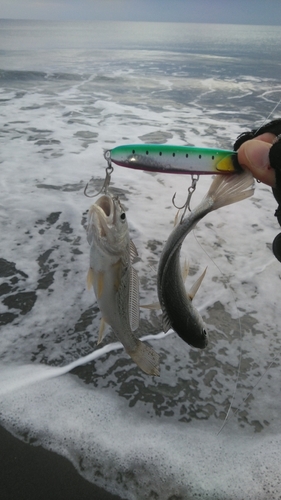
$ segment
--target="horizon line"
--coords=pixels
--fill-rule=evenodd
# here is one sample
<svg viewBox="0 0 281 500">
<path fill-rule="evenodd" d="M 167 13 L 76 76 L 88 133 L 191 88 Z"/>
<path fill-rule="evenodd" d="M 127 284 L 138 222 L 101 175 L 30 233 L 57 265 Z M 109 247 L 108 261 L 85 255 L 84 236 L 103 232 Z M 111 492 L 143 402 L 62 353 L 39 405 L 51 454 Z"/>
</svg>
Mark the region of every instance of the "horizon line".
<svg viewBox="0 0 281 500">
<path fill-rule="evenodd" d="M 281 26 L 281 22 L 272 24 L 268 24 L 266 23 L 260 24 L 245 22 L 246 23 L 241 22 L 237 23 L 235 22 L 219 21 L 215 22 L 201 21 L 186 21 L 178 20 L 180 21 L 172 20 L 174 21 L 158 20 L 137 20 L 133 19 L 129 20 L 119 19 L 103 19 L 105 18 L 97 19 L 70 19 L 72 18 L 64 19 L 55 19 L 47 18 L 49 19 L 35 18 L 4 18 L 0 17 L 0 21 L 16 21 L 39 22 L 107 22 L 140 23 L 148 23 L 183 24 L 197 24 L 220 25 L 233 25 L 240 26 L 238 25 L 247 26 L 266 26 L 270 27 L 275 26 Z"/>
</svg>

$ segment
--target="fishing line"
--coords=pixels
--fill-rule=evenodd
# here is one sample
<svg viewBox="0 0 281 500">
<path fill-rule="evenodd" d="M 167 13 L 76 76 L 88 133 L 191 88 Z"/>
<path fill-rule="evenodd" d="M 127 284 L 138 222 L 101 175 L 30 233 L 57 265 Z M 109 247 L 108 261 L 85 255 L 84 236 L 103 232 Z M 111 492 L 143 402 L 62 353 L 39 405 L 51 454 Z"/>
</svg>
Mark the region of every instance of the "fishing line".
<svg viewBox="0 0 281 500">
<path fill-rule="evenodd" d="M 281 102 L 281 97 L 280 99 L 275 106 L 271 111 L 267 117 L 265 118 L 260 126 L 256 131 L 256 135 L 261 128 L 262 128 L 272 115 L 278 107 L 279 106 Z"/>
<path fill-rule="evenodd" d="M 241 320 L 238 316 L 239 327 L 240 345 L 240 349 L 238 368 L 236 380 L 234 390 L 232 395 L 230 404 L 224 421 L 222 425 L 217 434 L 218 435 L 222 432 L 230 417 L 230 412 L 233 406 L 233 405 L 237 391 L 238 384 L 241 371 L 242 355 L 242 333 Z M 276 360 L 277 360 L 277 356 L 269 365 L 268 367 L 256 383 L 249 392 L 247 396 L 242 400 L 242 402 L 233 414 L 235 416 L 238 412 L 241 407 L 248 399 L 262 379 L 266 374 Z M 224 274 L 216 263 L 209 255 L 207 251 L 203 248 L 196 235 L 194 230 L 193 234 L 196 241 L 207 256 L 213 263 L 221 274 L 223 277 Z M 263 121 L 259 128 L 257 129 L 256 134 L 264 125 L 270 118 L 281 103 L 281 97 L 269 114 Z M 231 292 L 234 299 L 236 310 L 238 312 L 234 291 L 228 281 L 227 283 L 228 287 Z"/>
<path fill-rule="evenodd" d="M 278 360 L 278 356 L 276 356 L 269 364 L 269 365 L 253 386 L 249 391 L 247 395 L 238 406 L 236 410 L 234 411 L 232 416 L 236 416 L 242 405 L 247 402 L 249 398 L 253 393 L 256 388 L 260 383 L 264 377 L 272 367 Z M 231 407 L 230 407 L 224 422 L 220 429 L 217 435 L 219 435 L 225 426 L 226 425 Z M 242 357 L 242 351 L 241 349 L 241 354 L 240 363 L 241 365 Z M 239 324 L 240 322 L 240 317 L 239 319 Z M 238 383 L 238 378 L 237 380 L 237 385 Z"/>
<path fill-rule="evenodd" d="M 238 383 L 241 371 L 242 355 L 242 332 L 241 321 L 240 316 L 238 316 L 239 332 L 240 342 L 238 367 L 237 368 L 237 374 L 234 388 L 229 407 L 226 413 L 225 419 L 222 425 L 217 434 L 218 435 L 220 434 L 227 422 L 229 418 L 230 412 L 233 406 L 233 405 L 237 391 Z M 226 277 L 226 276 L 208 253 L 203 247 L 196 235 L 195 230 L 193 230 L 193 235 L 197 243 L 206 255 L 208 257 L 218 270 L 222 277 Z M 231 293 L 233 297 L 236 310 L 238 314 L 238 309 L 236 303 L 236 299 L 234 291 L 231 286 L 227 277 L 227 285 L 227 286 Z"/>
<path fill-rule="evenodd" d="M 233 412 L 233 416 L 237 415 L 237 414 L 240 409 L 242 405 L 242 404 L 246 403 L 249 398 L 253 393 L 255 389 L 270 369 L 274 363 L 278 360 L 277 355 L 270 363 L 266 370 L 265 371 L 260 377 L 254 385 L 247 395 L 242 401 L 237 409 Z M 219 435 L 225 426 L 227 422 L 225 420 L 217 435 Z"/>
<path fill-rule="evenodd" d="M 225 426 L 229 418 L 230 413 L 235 397 L 237 390 L 239 377 L 241 372 L 242 352 L 242 348 L 240 343 L 240 352 L 238 370 L 237 378 L 234 391 L 229 408 L 226 415 L 224 422 L 219 430 L 217 435 L 219 435 Z M 248 399 L 255 389 L 272 366 L 278 358 L 276 356 L 273 361 L 271 361 L 268 367 L 255 384 L 244 399 L 243 398 L 242 402 L 232 415 L 235 416 L 238 412 L 242 405 L 242 404 L 246 403 Z M 269 114 L 263 121 L 259 128 L 256 130 L 256 136 L 258 132 L 270 118 L 281 103 L 281 97 Z M 208 254 L 197 239 L 195 232 L 194 231 L 194 236 L 197 242 L 201 248 L 212 261 L 219 271 L 223 274 L 219 267 Z M 236 309 L 237 309 L 236 300 L 234 293 L 230 285 L 229 288 L 233 295 Z M 242 339 L 241 322 L 239 316 L 240 338 L 242 344 Z"/>
</svg>

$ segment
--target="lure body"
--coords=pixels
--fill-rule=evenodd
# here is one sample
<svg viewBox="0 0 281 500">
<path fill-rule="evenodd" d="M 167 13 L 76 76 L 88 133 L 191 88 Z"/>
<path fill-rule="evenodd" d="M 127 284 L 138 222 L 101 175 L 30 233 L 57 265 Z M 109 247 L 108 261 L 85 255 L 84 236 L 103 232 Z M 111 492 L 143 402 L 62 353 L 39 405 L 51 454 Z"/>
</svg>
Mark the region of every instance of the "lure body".
<svg viewBox="0 0 281 500">
<path fill-rule="evenodd" d="M 123 145 L 104 152 L 105 159 L 118 165 L 130 168 L 156 172 L 190 174 L 229 174 L 242 171 L 237 159 L 237 153 L 231 150 L 227 150 L 207 148 L 201 148 L 189 146 L 182 146 L 155 144 L 134 144 L 132 145 Z"/>
</svg>

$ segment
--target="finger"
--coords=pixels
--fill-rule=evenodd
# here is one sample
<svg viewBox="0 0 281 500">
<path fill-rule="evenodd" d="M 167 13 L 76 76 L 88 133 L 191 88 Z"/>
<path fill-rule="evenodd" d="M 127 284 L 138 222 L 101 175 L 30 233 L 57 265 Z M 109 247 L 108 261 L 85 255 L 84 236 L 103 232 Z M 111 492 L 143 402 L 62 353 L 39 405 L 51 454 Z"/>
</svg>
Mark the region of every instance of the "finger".
<svg viewBox="0 0 281 500">
<path fill-rule="evenodd" d="M 261 139 L 263 140 L 252 139 L 242 144 L 238 151 L 238 161 L 241 166 L 246 169 L 250 170 L 254 177 L 260 181 L 272 187 L 274 187 L 276 183 L 275 171 L 271 168 L 269 160 L 269 151 L 271 147 L 272 143 L 267 140 Z M 267 133 L 262 135 L 268 135 Z M 275 135 L 273 139 L 276 139 Z"/>
<path fill-rule="evenodd" d="M 262 134 L 256 137 L 255 138 L 255 139 L 273 144 L 276 140 L 276 135 L 267 132 L 267 133 Z"/>
</svg>

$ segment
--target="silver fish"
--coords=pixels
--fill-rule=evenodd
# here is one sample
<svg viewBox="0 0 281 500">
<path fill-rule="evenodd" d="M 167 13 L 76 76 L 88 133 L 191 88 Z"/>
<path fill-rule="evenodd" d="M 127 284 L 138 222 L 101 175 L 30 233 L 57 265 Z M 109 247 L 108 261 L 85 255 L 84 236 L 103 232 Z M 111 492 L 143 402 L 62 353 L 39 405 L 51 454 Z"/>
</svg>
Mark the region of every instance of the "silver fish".
<svg viewBox="0 0 281 500">
<path fill-rule="evenodd" d="M 163 327 L 164 333 L 171 328 L 187 343 L 192 346 L 198 348 L 203 348 L 207 346 L 208 342 L 208 336 L 203 320 L 198 312 L 192 304 L 192 300 L 200 285 L 205 273 L 199 279 L 192 288 L 189 294 L 186 293 L 180 266 L 180 253 L 182 244 L 185 238 L 202 218 L 210 212 L 222 207 L 250 197 L 254 191 L 253 178 L 250 173 L 245 172 L 228 176 L 216 176 L 210 187 L 208 192 L 202 201 L 179 225 L 174 228 L 167 241 L 162 252 L 158 268 L 157 280 L 158 296 L 163 313 Z"/>
<path fill-rule="evenodd" d="M 118 198 L 104 193 L 89 210 L 87 233 L 87 238 L 90 245 L 90 267 L 87 280 L 89 287 L 93 286 L 98 304 L 103 318 L 100 331 L 99 341 L 101 341 L 104 323 L 109 324 L 123 345 L 126 351 L 138 366 L 146 373 L 150 375 L 159 375 L 159 355 L 149 346 L 140 341 L 133 333 L 139 326 L 139 282 L 137 273 L 132 264 L 132 259 L 137 256 L 136 248 L 130 239 L 125 211 Z"/>
</svg>

